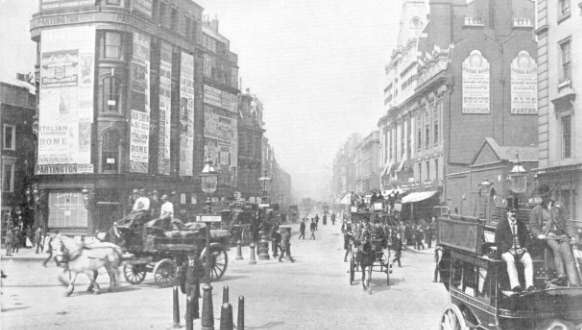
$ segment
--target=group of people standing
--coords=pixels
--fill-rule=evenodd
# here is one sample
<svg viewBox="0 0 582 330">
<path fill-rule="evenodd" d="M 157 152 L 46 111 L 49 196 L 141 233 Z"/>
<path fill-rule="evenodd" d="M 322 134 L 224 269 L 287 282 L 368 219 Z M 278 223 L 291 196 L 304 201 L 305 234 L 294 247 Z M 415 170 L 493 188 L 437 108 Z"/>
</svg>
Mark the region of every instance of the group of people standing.
<svg viewBox="0 0 582 330">
<path fill-rule="evenodd" d="M 39 225 L 33 230 L 33 225 L 25 225 L 22 215 L 18 214 L 11 217 L 7 223 L 7 227 L 4 239 L 4 242 L 6 250 L 6 255 L 9 256 L 18 253 L 20 248 L 35 248 L 35 253 L 38 254 L 43 250 L 43 243 L 45 235 L 43 229 Z"/>
</svg>

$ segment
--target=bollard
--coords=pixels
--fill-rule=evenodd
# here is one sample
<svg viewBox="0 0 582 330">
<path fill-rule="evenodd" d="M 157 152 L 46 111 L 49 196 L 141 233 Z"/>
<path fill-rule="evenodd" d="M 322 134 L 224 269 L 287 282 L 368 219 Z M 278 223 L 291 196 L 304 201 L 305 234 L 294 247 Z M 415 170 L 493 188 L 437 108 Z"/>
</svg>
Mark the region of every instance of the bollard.
<svg viewBox="0 0 582 330">
<path fill-rule="evenodd" d="M 269 243 L 265 234 L 263 231 L 260 231 L 259 234 L 260 239 L 259 240 L 257 250 L 258 248 L 258 259 L 261 260 L 268 260 L 270 259 L 269 254 Z"/>
<path fill-rule="evenodd" d="M 238 300 L 238 305 L 237 324 L 237 330 L 244 330 L 244 296 L 240 296 Z"/>
<path fill-rule="evenodd" d="M 250 259 L 249 264 L 256 264 L 255 247 L 254 243 L 251 243 L 249 247 L 250 247 Z"/>
<path fill-rule="evenodd" d="M 212 303 L 212 287 L 208 284 L 203 285 L 203 295 L 202 318 L 201 322 L 202 330 L 214 330 L 213 304 Z"/>
<path fill-rule="evenodd" d="M 195 286 L 190 290 L 194 290 L 193 301 L 193 318 L 196 319 L 200 319 L 200 312 L 199 299 L 201 298 L 200 293 L 200 284 L 198 281 Z"/>
<path fill-rule="evenodd" d="M 241 240 L 238 240 L 237 245 L 237 254 L 235 259 L 238 260 L 243 260 L 242 251 L 242 244 Z"/>
<path fill-rule="evenodd" d="M 224 286 L 223 289 L 222 303 L 229 303 L 229 288 L 228 286 Z"/>
<path fill-rule="evenodd" d="M 173 290 L 173 324 L 174 328 L 179 328 L 180 326 L 180 321 L 179 302 L 179 291 L 178 293 L 179 287 L 174 285 Z"/>
<path fill-rule="evenodd" d="M 220 326 L 220 330 L 233 330 L 232 305 L 228 303 L 224 303 L 221 307 Z"/>
<path fill-rule="evenodd" d="M 193 311 L 194 299 L 195 299 L 192 294 L 191 290 L 187 293 L 186 302 L 186 307 L 185 324 L 186 330 L 192 330 L 194 329 L 193 325 L 194 317 L 194 309 Z"/>
</svg>

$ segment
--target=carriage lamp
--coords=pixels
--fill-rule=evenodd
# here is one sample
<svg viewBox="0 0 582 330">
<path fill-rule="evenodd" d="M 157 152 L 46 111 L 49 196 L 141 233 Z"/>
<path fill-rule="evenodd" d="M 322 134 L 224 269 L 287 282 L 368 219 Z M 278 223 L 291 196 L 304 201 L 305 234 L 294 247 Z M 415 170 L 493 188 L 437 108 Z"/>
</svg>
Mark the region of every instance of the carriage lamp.
<svg viewBox="0 0 582 330">
<path fill-rule="evenodd" d="M 521 164 L 519 160 L 519 156 L 520 155 L 516 154 L 516 161 L 512 163 L 514 164 L 509 174 L 508 173 L 508 177 L 510 184 L 510 190 L 515 194 L 520 194 L 525 192 L 527 188 L 527 172 Z"/>
<path fill-rule="evenodd" d="M 200 174 L 201 182 L 201 188 L 204 193 L 208 194 L 212 194 L 217 191 L 218 183 L 218 173 L 212 165 L 212 161 L 208 158 Z"/>
</svg>

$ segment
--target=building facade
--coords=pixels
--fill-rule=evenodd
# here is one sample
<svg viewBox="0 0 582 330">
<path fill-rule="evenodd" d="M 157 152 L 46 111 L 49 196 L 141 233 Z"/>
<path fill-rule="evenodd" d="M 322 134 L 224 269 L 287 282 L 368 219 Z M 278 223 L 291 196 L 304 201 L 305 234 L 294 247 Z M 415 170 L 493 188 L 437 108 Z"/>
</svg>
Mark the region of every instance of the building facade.
<svg viewBox="0 0 582 330">
<path fill-rule="evenodd" d="M 219 33 L 219 25 L 216 19 L 211 20 L 205 19 L 202 28 L 201 45 L 203 65 L 204 134 L 204 154 L 206 158 L 211 160 L 219 171 L 219 191 L 222 196 L 231 196 L 236 189 L 238 181 L 238 116 L 238 56 L 230 51 L 230 41 Z"/>
<path fill-rule="evenodd" d="M 263 106 L 259 99 L 248 91 L 240 95 L 239 104 L 238 133 L 238 189 L 241 193 L 243 198 L 247 199 L 261 195 L 262 188 L 259 179 L 262 175 L 261 169 L 262 159 L 262 140 L 264 131 L 263 126 Z"/>
<path fill-rule="evenodd" d="M 34 86 L 22 81 L 16 81 L 12 83 L 0 82 L 0 115 L 1 157 L 0 162 L 2 177 L 2 195 L 1 216 L 2 240 L 9 225 L 17 225 L 26 228 L 34 225 L 34 208 L 32 192 L 32 184 L 35 154 L 36 139 L 33 130 L 33 122 L 36 110 L 36 96 L 33 92 Z M 18 214 L 22 216 L 22 223 L 16 223 L 10 224 L 9 222 L 18 218 Z"/>
<path fill-rule="evenodd" d="M 582 212 L 582 202 L 576 197 L 582 190 L 582 129 L 582 117 L 580 113 L 582 106 L 582 101 L 576 97 L 582 85 L 582 31 L 580 27 L 582 23 L 581 6 L 580 1 L 566 0 L 552 1 L 538 0 L 536 32 L 538 40 L 538 99 L 539 109 L 538 118 L 539 158 L 538 180 L 549 185 L 556 200 L 560 201 L 567 209 L 571 218 L 580 219 Z"/>
<path fill-rule="evenodd" d="M 202 36 L 202 8 L 194 2 L 185 0 L 116 0 L 92 1 L 41 0 L 38 13 L 33 16 L 31 23 L 32 38 L 37 44 L 37 64 L 39 124 L 38 157 L 35 172 L 42 198 L 39 203 L 44 206 L 39 215 L 50 229 L 72 234 L 88 234 L 109 228 L 112 222 L 122 217 L 131 206 L 131 191 L 142 187 L 150 191 L 157 190 L 160 194 L 173 192 L 175 207 L 179 210 L 196 204 L 200 184 L 198 176 L 203 164 L 203 93 L 202 78 L 203 64 L 198 58 Z"/>
<path fill-rule="evenodd" d="M 388 66 L 389 87 L 386 93 L 387 113 L 379 122 L 385 167 L 382 174 L 388 177 L 388 189 L 398 185 L 414 192 L 426 192 L 423 196 L 441 195 L 434 203 L 446 204 L 452 209 L 458 209 L 466 198 L 479 187 L 468 185 L 467 171 L 476 151 L 487 137 L 492 137 L 501 146 L 535 146 L 537 139 L 535 132 L 537 111 L 533 78 L 536 74 L 536 47 L 533 38 L 533 2 L 528 0 L 476 0 L 468 3 L 463 0 L 431 1 L 428 5 L 430 19 L 419 36 L 394 53 Z M 397 78 L 406 77 L 410 71 L 415 73 L 395 90 Z M 406 94 L 401 102 L 393 94 Z M 418 203 L 417 196 L 408 199 Z"/>
<path fill-rule="evenodd" d="M 365 137 L 357 147 L 355 154 L 355 167 L 356 189 L 357 192 L 369 192 L 373 190 L 379 190 L 380 186 L 380 180 L 379 176 L 380 170 L 379 156 L 380 150 L 380 145 L 378 135 L 378 131 L 374 131 Z"/>
<path fill-rule="evenodd" d="M 333 165 L 332 184 L 332 192 L 337 199 L 341 199 L 347 192 L 357 192 L 356 179 L 356 171 L 355 166 L 356 150 L 357 146 L 362 142 L 362 136 L 354 132 L 346 141 L 340 150 L 336 154 Z"/>
</svg>

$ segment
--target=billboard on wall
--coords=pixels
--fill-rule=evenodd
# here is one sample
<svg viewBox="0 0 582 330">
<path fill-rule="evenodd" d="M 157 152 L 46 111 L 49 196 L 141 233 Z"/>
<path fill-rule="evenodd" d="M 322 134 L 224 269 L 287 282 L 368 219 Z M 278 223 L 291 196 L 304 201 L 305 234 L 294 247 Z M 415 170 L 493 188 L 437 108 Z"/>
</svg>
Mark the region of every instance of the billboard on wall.
<svg viewBox="0 0 582 330">
<path fill-rule="evenodd" d="M 131 85 L 129 101 L 130 113 L 130 172 L 148 173 L 149 146 L 150 105 L 149 102 L 150 96 L 149 92 L 150 88 L 150 42 L 151 38 L 147 35 L 139 33 L 133 33 L 133 51 L 130 66 L 130 81 Z"/>
<path fill-rule="evenodd" d="M 232 112 L 237 113 L 238 111 L 238 100 L 236 95 L 204 84 L 204 103 L 212 105 Z"/>
<path fill-rule="evenodd" d="M 91 162 L 91 127 L 93 120 L 93 105 L 95 30 L 95 26 L 78 26 L 72 27 L 43 30 L 41 36 L 39 111 L 39 129 L 37 174 L 56 174 L 93 173 L 93 166 Z"/>
<path fill-rule="evenodd" d="M 520 51 L 511 64 L 511 114 L 537 114 L 537 64 L 527 51 Z"/>
<path fill-rule="evenodd" d="M 170 152 L 171 130 L 171 96 L 172 52 L 172 47 L 169 43 L 162 42 L 161 45 L 160 68 L 159 91 L 159 121 L 158 144 L 158 173 L 169 175 L 170 173 Z"/>
<path fill-rule="evenodd" d="M 469 114 L 485 114 L 490 113 L 490 65 L 486 58 L 482 56 L 481 52 L 477 50 L 473 50 L 466 59 L 462 62 L 462 112 Z"/>
<path fill-rule="evenodd" d="M 181 53 L 180 80 L 180 167 L 180 176 L 193 176 L 193 159 L 194 137 L 194 59 L 192 55 L 183 52 Z"/>
</svg>

